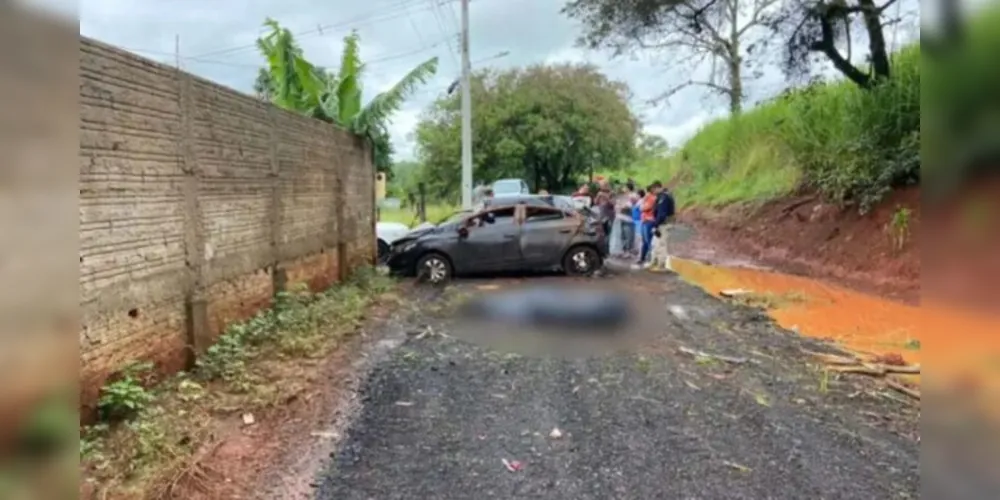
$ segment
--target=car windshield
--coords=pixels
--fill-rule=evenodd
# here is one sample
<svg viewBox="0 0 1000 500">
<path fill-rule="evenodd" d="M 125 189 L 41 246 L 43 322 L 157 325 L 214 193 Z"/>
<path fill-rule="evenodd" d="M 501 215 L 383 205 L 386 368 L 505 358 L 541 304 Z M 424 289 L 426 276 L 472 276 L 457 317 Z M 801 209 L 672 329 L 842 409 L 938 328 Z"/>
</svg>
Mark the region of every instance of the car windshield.
<svg viewBox="0 0 1000 500">
<path fill-rule="evenodd" d="M 494 183 L 492 187 L 494 195 L 517 194 L 521 192 L 521 183 L 517 180 L 502 180 Z"/>
</svg>

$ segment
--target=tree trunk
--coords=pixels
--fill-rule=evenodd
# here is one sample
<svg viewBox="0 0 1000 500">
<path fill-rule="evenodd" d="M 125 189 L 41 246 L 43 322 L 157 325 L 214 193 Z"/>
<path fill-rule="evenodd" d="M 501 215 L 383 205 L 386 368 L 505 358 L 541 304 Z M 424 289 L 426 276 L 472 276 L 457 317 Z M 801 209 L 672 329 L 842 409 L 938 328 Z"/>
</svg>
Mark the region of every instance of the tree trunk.
<svg viewBox="0 0 1000 500">
<path fill-rule="evenodd" d="M 742 112 L 743 96 L 743 91 L 741 66 L 742 60 L 740 54 L 739 16 L 740 10 L 740 0 L 730 0 L 728 5 L 729 9 L 729 23 L 730 27 L 727 63 L 728 64 L 730 111 L 732 116 L 738 115 Z"/>
<path fill-rule="evenodd" d="M 873 76 L 875 80 L 889 79 L 891 68 L 884 35 L 883 26 L 881 20 L 881 15 L 873 0 L 859 0 L 859 5 L 863 8 L 862 13 L 864 24 L 868 33 L 869 43 L 869 50 L 871 58 Z"/>
</svg>

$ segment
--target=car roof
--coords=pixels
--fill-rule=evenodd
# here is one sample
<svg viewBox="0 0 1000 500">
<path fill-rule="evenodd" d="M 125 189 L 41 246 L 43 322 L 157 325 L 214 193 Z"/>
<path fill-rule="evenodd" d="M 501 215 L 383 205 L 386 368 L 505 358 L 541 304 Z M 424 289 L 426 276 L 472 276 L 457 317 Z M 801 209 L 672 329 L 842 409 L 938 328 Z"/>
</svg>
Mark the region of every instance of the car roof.
<svg viewBox="0 0 1000 500">
<path fill-rule="evenodd" d="M 552 195 L 524 194 L 505 194 L 495 195 L 492 199 L 488 200 L 487 206 L 496 206 L 501 203 L 506 204 L 515 204 L 524 202 L 524 203 L 537 200 L 547 205 L 552 205 L 548 201 L 554 199 Z"/>
</svg>

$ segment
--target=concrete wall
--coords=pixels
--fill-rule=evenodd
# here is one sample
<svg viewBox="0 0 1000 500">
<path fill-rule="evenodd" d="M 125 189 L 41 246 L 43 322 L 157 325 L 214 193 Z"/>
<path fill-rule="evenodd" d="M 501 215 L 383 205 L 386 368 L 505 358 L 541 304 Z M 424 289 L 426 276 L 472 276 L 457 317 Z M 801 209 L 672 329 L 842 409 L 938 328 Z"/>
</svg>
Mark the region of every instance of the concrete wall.
<svg viewBox="0 0 1000 500">
<path fill-rule="evenodd" d="M 177 371 L 191 361 L 191 355 L 210 345 L 229 323 L 249 317 L 268 304 L 275 291 L 288 282 L 307 282 L 315 290 L 327 287 L 352 268 L 374 262 L 374 174 L 370 151 L 357 137 L 320 121 L 307 119 L 191 75 L 84 38 L 80 45 L 80 280 L 82 315 L 81 348 L 81 404 L 92 405 L 105 378 L 133 360 L 155 360 L 163 371 Z"/>
</svg>

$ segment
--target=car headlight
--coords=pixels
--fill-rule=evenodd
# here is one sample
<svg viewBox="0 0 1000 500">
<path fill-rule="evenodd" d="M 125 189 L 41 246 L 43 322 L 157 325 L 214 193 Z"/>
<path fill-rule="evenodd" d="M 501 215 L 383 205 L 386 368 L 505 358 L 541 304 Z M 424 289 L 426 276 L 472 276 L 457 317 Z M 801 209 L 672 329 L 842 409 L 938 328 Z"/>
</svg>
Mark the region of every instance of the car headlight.
<svg viewBox="0 0 1000 500">
<path fill-rule="evenodd" d="M 417 243 L 418 242 L 413 241 L 407 242 L 400 245 L 395 245 L 393 249 L 393 253 L 404 253 L 409 251 L 416 247 Z"/>
</svg>

